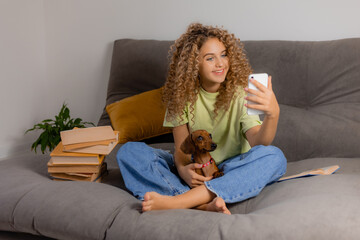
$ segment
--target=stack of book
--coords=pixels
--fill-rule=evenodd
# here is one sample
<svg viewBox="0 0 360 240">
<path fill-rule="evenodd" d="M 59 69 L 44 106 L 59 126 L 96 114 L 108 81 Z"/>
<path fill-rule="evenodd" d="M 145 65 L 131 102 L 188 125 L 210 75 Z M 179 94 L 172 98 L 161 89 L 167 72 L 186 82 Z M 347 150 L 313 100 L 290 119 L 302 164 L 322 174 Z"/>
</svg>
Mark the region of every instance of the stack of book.
<svg viewBox="0 0 360 240">
<path fill-rule="evenodd" d="M 110 126 L 100 126 L 102 127 L 80 128 L 76 128 L 72 130 L 64 131 L 60 133 L 61 137 L 61 141 L 50 154 L 51 157 L 48 163 L 48 171 L 52 179 L 58 181 L 84 181 L 101 182 L 101 178 L 107 171 L 106 164 L 104 161 L 105 156 L 111 152 L 118 143 L 118 132 L 113 130 Z"/>
</svg>

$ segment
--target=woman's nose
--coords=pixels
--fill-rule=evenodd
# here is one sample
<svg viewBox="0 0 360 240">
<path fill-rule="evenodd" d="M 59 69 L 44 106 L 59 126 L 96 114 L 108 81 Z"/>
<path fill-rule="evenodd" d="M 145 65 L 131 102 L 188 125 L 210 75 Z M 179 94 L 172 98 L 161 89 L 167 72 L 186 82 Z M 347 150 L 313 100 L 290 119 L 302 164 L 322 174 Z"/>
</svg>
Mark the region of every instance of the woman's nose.
<svg viewBox="0 0 360 240">
<path fill-rule="evenodd" d="M 223 59 L 219 58 L 221 59 L 218 58 L 216 61 L 216 67 L 222 67 L 224 63 L 223 64 Z"/>
</svg>

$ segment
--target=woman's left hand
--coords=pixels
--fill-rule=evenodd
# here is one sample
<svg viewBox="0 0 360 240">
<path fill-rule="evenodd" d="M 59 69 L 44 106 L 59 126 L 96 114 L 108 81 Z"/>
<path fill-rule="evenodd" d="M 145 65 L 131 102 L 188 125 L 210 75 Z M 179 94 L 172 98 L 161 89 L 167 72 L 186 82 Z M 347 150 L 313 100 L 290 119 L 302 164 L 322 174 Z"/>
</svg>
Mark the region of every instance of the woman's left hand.
<svg viewBox="0 0 360 240">
<path fill-rule="evenodd" d="M 280 109 L 275 95 L 272 88 L 271 76 L 269 76 L 268 79 L 268 86 L 267 88 L 263 85 L 257 81 L 253 79 L 250 80 L 252 84 L 254 84 L 258 89 L 259 90 L 248 89 L 250 88 L 245 88 L 245 90 L 248 94 L 252 94 L 252 96 L 247 96 L 244 98 L 248 101 L 252 101 L 253 103 L 254 104 L 250 104 L 246 103 L 245 106 L 253 109 L 265 111 L 264 112 L 267 118 L 277 118 L 279 117 Z"/>
</svg>

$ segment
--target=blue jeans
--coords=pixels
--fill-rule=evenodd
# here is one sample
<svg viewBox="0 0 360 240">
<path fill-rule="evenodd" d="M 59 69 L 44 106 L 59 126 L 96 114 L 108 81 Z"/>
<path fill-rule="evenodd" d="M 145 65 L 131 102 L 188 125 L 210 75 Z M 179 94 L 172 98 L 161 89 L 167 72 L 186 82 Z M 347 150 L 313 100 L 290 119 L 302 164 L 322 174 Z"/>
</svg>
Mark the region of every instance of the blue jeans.
<svg viewBox="0 0 360 240">
<path fill-rule="evenodd" d="M 276 181 L 285 173 L 287 160 L 281 150 L 273 146 L 255 146 L 248 152 L 228 159 L 217 166 L 224 172 L 224 176 L 205 182 L 205 186 L 212 192 L 223 199 L 227 203 L 239 202 L 258 195 L 265 186 Z M 165 195 L 172 196 L 184 193 L 190 189 L 188 185 L 178 176 L 174 162 L 173 155 L 163 150 L 151 148 L 144 143 L 138 142 L 128 142 L 121 147 L 117 154 L 117 161 L 126 186 L 138 199 L 142 200 L 146 192 L 154 191 L 160 194 Z"/>
</svg>

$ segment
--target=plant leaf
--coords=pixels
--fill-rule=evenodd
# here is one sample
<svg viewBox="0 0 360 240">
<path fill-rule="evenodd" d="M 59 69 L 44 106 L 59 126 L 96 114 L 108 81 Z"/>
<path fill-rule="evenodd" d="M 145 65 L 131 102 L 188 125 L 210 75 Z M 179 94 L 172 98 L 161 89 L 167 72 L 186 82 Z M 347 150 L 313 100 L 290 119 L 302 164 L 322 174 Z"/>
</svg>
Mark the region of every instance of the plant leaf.
<svg viewBox="0 0 360 240">
<path fill-rule="evenodd" d="M 74 122 L 74 125 L 77 126 L 81 124 L 82 120 L 81 118 L 76 118 Z"/>
<path fill-rule="evenodd" d="M 33 149 L 36 154 L 37 147 L 40 143 L 41 138 L 40 137 L 32 144 L 31 149 L 32 151 Z"/>
<path fill-rule="evenodd" d="M 70 118 L 70 112 L 69 108 L 66 107 L 64 111 L 64 117 L 63 115 L 64 120 L 66 120 Z"/>
<path fill-rule="evenodd" d="M 40 136 L 42 137 L 41 142 L 41 150 L 44 155 L 44 153 L 45 152 L 47 145 L 48 147 L 49 139 L 49 135 L 47 131 L 43 132 Z"/>
<path fill-rule="evenodd" d="M 53 121 L 55 120 L 50 119 L 46 119 L 42 121 L 44 123 L 48 123 Z"/>
<path fill-rule="evenodd" d="M 31 150 L 35 150 L 35 154 L 38 146 L 41 145 L 41 150 L 44 155 L 46 148 L 47 148 L 51 151 L 58 145 L 61 140 L 60 136 L 60 132 L 66 130 L 70 130 L 75 127 L 84 128 L 86 124 L 90 125 L 95 126 L 95 124 L 88 122 L 83 122 L 81 118 L 72 119 L 70 116 L 70 110 L 65 102 L 64 102 L 58 115 L 55 115 L 55 120 L 50 119 L 46 119 L 39 123 L 33 126 L 33 128 L 26 130 L 25 134 L 30 131 L 37 130 L 44 130 L 33 144 L 32 143 Z"/>
</svg>

